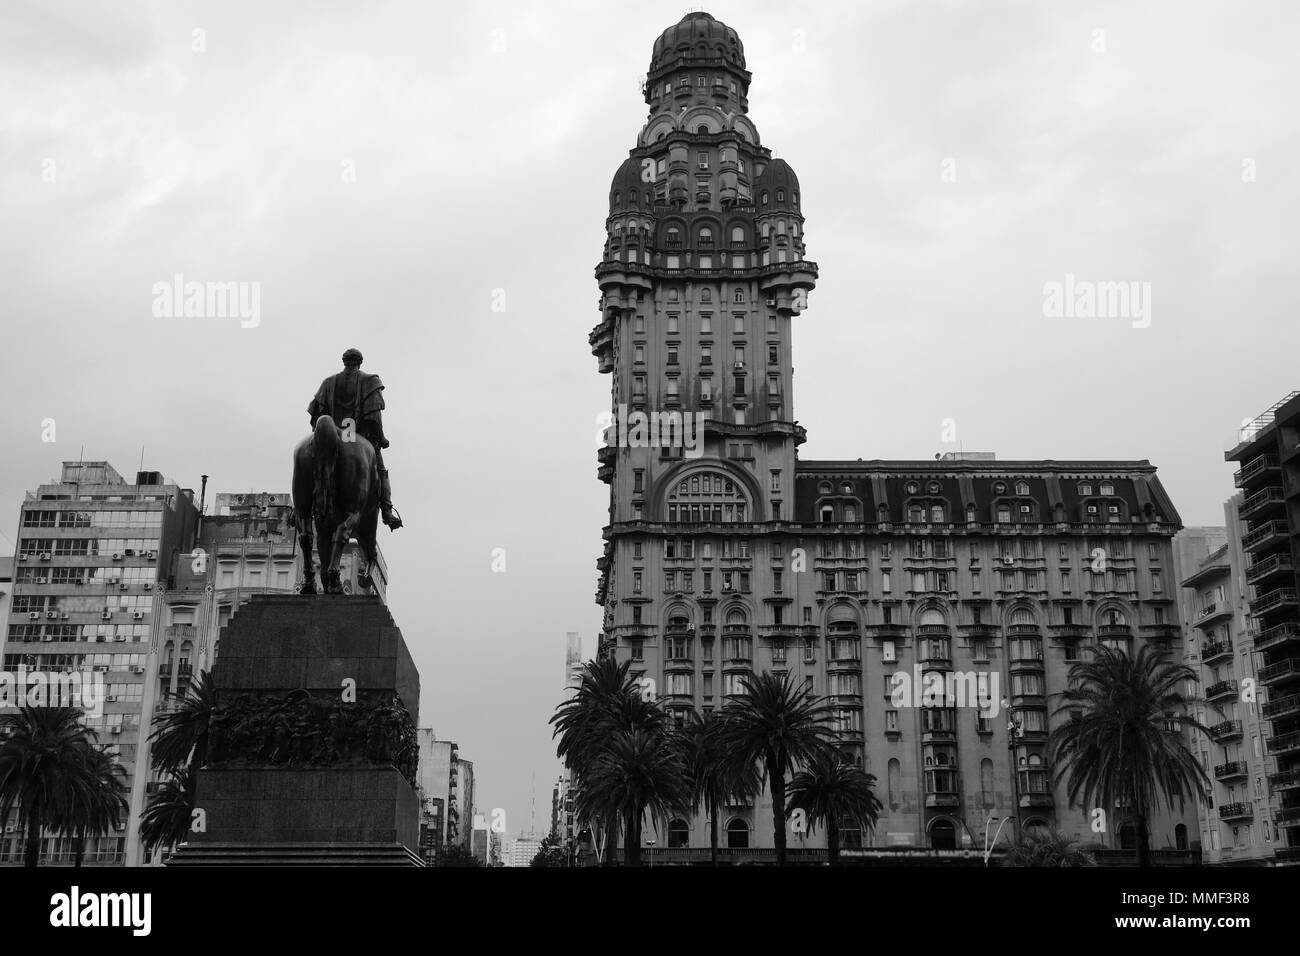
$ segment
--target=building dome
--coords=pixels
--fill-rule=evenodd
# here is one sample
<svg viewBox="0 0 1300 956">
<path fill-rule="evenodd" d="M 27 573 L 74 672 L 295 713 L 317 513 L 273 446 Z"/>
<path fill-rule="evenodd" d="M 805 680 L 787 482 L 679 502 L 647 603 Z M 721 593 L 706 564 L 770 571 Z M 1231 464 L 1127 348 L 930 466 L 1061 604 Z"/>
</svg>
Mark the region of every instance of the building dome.
<svg viewBox="0 0 1300 956">
<path fill-rule="evenodd" d="M 754 190 L 758 205 L 758 212 L 781 210 L 798 212 L 799 182 L 793 170 L 784 159 L 773 159 L 767 165 L 755 183 Z"/>
<path fill-rule="evenodd" d="M 736 31 L 706 12 L 692 12 L 683 17 L 681 21 L 665 30 L 653 45 L 652 58 L 648 72 L 652 77 L 658 71 L 671 67 L 686 66 L 705 61 L 721 61 L 739 70 L 745 70 L 743 46 Z"/>
<path fill-rule="evenodd" d="M 634 210 L 650 211 L 652 195 L 649 185 L 642 180 L 642 159 L 631 155 L 619 167 L 612 180 L 610 190 L 610 213 Z"/>
</svg>

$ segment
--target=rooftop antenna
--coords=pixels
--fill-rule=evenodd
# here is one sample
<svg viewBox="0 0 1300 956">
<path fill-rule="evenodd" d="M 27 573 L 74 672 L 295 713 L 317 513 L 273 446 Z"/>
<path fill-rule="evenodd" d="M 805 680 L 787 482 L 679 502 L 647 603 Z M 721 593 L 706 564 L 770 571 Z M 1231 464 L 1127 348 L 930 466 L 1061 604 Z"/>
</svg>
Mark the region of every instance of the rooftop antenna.
<svg viewBox="0 0 1300 956">
<path fill-rule="evenodd" d="M 145 451 L 145 446 L 142 444 L 140 460 L 138 471 L 144 471 L 143 467 Z"/>
</svg>

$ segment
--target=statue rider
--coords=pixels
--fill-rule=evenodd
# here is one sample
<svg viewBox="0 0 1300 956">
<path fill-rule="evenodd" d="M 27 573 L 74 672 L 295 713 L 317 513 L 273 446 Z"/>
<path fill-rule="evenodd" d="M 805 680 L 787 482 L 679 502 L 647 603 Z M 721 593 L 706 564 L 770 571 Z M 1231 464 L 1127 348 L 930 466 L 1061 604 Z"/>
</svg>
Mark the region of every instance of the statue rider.
<svg viewBox="0 0 1300 956">
<path fill-rule="evenodd" d="M 341 428 L 348 417 L 355 422 L 355 432 L 373 444 L 379 479 L 379 502 L 384 524 L 394 531 L 402 526 L 402 520 L 392 507 L 389 476 L 383 462 L 381 450 L 390 446 L 383 433 L 382 414 L 385 404 L 382 392 L 384 387 L 378 375 L 359 371 L 364 357 L 359 350 L 350 347 L 342 356 L 345 369 L 323 380 L 308 408 L 312 428 L 321 415 L 330 415 Z"/>
</svg>

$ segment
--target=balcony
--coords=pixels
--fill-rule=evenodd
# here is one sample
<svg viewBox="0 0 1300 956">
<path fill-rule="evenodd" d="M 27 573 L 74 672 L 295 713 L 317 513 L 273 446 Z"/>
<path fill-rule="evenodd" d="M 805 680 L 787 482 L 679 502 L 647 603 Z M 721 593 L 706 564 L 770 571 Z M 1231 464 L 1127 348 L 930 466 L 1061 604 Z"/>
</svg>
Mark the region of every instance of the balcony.
<svg viewBox="0 0 1300 956">
<path fill-rule="evenodd" d="M 1275 814 L 1275 820 L 1289 827 L 1300 824 L 1300 803 L 1290 802 L 1285 802 L 1280 805 Z"/>
<path fill-rule="evenodd" d="M 1265 547 L 1272 546 L 1286 539 L 1288 532 L 1286 521 L 1272 520 L 1263 523 L 1253 529 L 1243 537 L 1242 542 L 1243 549 L 1252 553 Z"/>
<path fill-rule="evenodd" d="M 1235 487 L 1242 488 L 1251 482 L 1256 480 L 1262 476 L 1280 470 L 1280 463 L 1278 457 L 1270 454 L 1263 454 L 1243 465 L 1241 469 L 1236 472 L 1233 477 Z"/>
<path fill-rule="evenodd" d="M 1279 553 L 1253 563 L 1247 568 L 1246 577 L 1247 582 L 1258 587 L 1275 578 L 1284 578 L 1289 580 L 1295 571 L 1290 554 Z"/>
<path fill-rule="evenodd" d="M 1300 625 L 1288 622 L 1270 627 L 1258 633 L 1253 640 L 1256 651 L 1261 651 L 1278 647 L 1290 642 L 1300 642 Z"/>
<path fill-rule="evenodd" d="M 1222 680 L 1210 685 L 1206 687 L 1205 696 L 1207 701 L 1211 701 L 1237 695 L 1238 687 L 1236 680 L 1228 680 Z"/>
<path fill-rule="evenodd" d="M 1231 643 L 1226 641 L 1216 641 L 1203 644 L 1201 651 L 1201 659 L 1203 663 L 1210 663 L 1219 659 L 1232 656 L 1233 650 Z"/>
<path fill-rule="evenodd" d="M 1300 715 L 1300 694 L 1294 694 L 1266 702 L 1262 708 L 1262 715 L 1264 719 L 1271 720 Z"/>
<path fill-rule="evenodd" d="M 1253 810 L 1250 804 L 1242 802 L 1235 802 L 1233 803 L 1220 805 L 1218 809 L 1219 815 L 1222 820 L 1234 820 L 1245 819 L 1253 817 Z"/>
<path fill-rule="evenodd" d="M 1258 678 L 1261 684 L 1268 685 L 1295 679 L 1300 676 L 1300 658 L 1288 658 L 1261 668 L 1258 673 Z"/>
<path fill-rule="evenodd" d="M 1281 486 L 1269 486 L 1245 498 L 1239 509 L 1239 515 L 1242 519 L 1257 520 L 1257 516 L 1275 509 L 1280 510 L 1284 504 L 1285 496 Z"/>
<path fill-rule="evenodd" d="M 1208 727 L 1209 736 L 1216 742 L 1221 742 L 1233 739 L 1239 739 L 1242 735 L 1242 728 L 1240 720 L 1226 720 Z"/>
<path fill-rule="evenodd" d="M 1232 761 L 1219 765 L 1214 768 L 1214 779 L 1223 781 L 1242 778 L 1248 776 L 1248 768 L 1245 762 L 1241 761 Z"/>
<path fill-rule="evenodd" d="M 1289 770 L 1268 775 L 1268 782 L 1271 789 L 1275 791 L 1280 791 L 1300 788 L 1300 769 Z"/>
<path fill-rule="evenodd" d="M 1200 628 L 1212 624 L 1217 621 L 1232 618 L 1232 608 L 1225 603 L 1210 603 L 1202 608 L 1193 619 L 1193 626 Z"/>
<path fill-rule="evenodd" d="M 1261 615 L 1288 606 L 1298 606 L 1297 591 L 1292 588 L 1279 588 L 1262 595 L 1250 603 L 1250 610 L 1253 615 Z"/>
<path fill-rule="evenodd" d="M 1130 625 L 1124 624 L 1102 624 L 1097 629 L 1098 635 L 1103 638 L 1107 637 L 1112 638 L 1131 638 L 1132 634 L 1132 629 Z"/>
<path fill-rule="evenodd" d="M 1020 796 L 1019 804 L 1022 809 L 1048 809 L 1054 807 L 1054 800 L 1052 794 L 1044 792 L 1034 792 L 1030 793 L 1022 793 Z"/>
<path fill-rule="evenodd" d="M 1300 751 L 1300 731 L 1290 733 L 1265 739 L 1269 753 L 1274 756 Z"/>
</svg>

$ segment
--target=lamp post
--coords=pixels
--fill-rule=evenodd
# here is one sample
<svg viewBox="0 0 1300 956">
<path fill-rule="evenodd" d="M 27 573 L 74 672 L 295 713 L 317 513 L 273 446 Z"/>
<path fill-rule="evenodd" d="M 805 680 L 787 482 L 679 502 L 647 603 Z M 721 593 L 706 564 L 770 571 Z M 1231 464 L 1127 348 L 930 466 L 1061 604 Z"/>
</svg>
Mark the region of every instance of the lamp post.
<svg viewBox="0 0 1300 956">
<path fill-rule="evenodd" d="M 653 851 L 656 841 L 652 838 L 647 840 L 646 843 L 650 851 L 649 855 L 650 857 L 650 868 L 653 868 L 654 855 Z"/>
<path fill-rule="evenodd" d="M 984 836 L 984 864 L 987 868 L 992 850 L 996 843 L 1002 828 L 1011 818 L 1005 817 L 1001 818 L 998 828 L 994 833 L 992 842 L 990 843 L 988 837 L 988 825 L 995 819 L 999 818 L 995 815 L 991 814 L 986 821 Z"/>
<path fill-rule="evenodd" d="M 1012 710 L 1007 724 L 1008 744 L 1012 789 L 1016 836 L 1020 836 L 1020 800 L 1018 782 L 1018 767 L 1016 751 L 1016 744 L 1024 735 L 1023 723 L 1019 714 Z M 1009 708 L 1009 701 L 1005 698 L 1000 702 L 1004 708 Z"/>
</svg>

